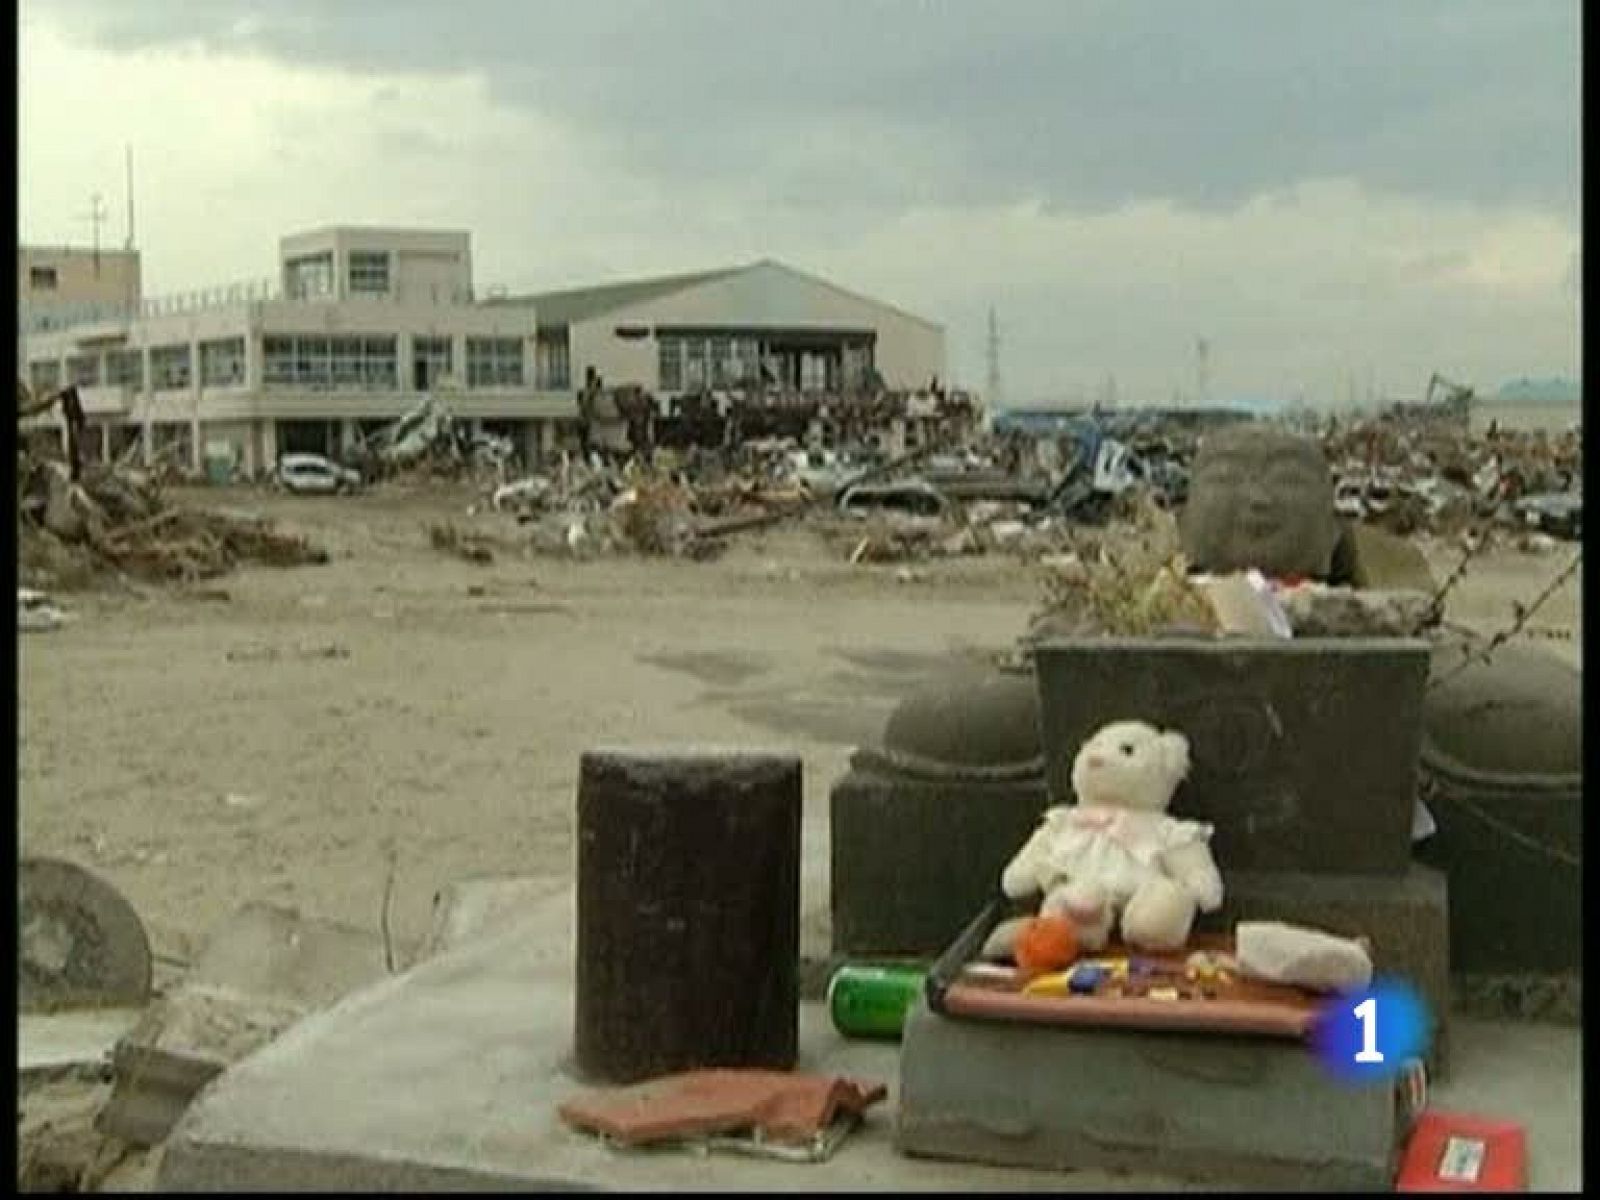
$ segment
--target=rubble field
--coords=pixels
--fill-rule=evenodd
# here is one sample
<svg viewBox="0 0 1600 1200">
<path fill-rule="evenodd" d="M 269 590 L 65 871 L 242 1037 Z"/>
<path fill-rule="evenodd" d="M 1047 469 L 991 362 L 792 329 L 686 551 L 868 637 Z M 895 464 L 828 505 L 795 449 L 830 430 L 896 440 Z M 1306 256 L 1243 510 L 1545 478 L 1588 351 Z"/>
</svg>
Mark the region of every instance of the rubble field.
<svg viewBox="0 0 1600 1200">
<path fill-rule="evenodd" d="M 121 889 L 148 923 L 158 955 L 183 960 L 197 937 L 249 899 L 296 906 L 319 917 L 376 928 L 391 848 L 396 855 L 392 919 L 396 941 L 411 944 L 427 932 L 433 894 L 460 877 L 499 871 L 570 878 L 577 758 L 595 743 L 688 741 L 781 746 L 804 756 L 807 826 L 822 837 L 827 792 L 856 744 L 875 735 L 896 701 L 953 655 L 997 656 L 1013 646 L 1043 597 L 1039 565 L 1004 554 L 852 563 L 828 524 L 786 523 L 737 535 L 714 561 L 623 554 L 586 559 L 539 553 L 503 514 L 480 510 L 469 486 L 390 486 L 350 497 L 296 497 L 261 489 L 170 489 L 173 505 L 238 508 L 327 550 L 329 562 L 284 570 L 242 562 L 223 578 L 54 593 L 68 619 L 61 628 L 19 635 L 21 851 L 76 859 Z M 1450 594 L 1447 617 L 1492 632 L 1564 567 L 1567 554 L 1532 554 L 1509 545 L 1482 554 Z M 1553 594 L 1522 635 L 1576 662 L 1581 649 L 1579 578 Z M 1444 539 L 1423 543 L 1441 580 L 1460 556 Z M 459 547 L 487 546 L 488 561 Z"/>
</svg>

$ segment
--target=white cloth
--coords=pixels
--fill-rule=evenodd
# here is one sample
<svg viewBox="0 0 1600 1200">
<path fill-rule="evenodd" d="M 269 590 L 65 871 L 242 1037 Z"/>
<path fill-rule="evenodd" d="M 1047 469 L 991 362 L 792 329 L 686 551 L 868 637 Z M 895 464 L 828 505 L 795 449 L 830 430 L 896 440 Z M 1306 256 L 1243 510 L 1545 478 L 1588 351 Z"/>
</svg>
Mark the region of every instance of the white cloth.
<svg viewBox="0 0 1600 1200">
<path fill-rule="evenodd" d="M 1172 818 L 1163 813 L 1133 811 L 1118 807 L 1077 806 L 1057 807 L 1046 812 L 1048 839 L 1044 854 L 1045 875 L 1056 880 L 1095 883 L 1105 890 L 1114 903 L 1125 904 L 1144 882 L 1167 876 L 1161 861 L 1164 854 L 1187 845 L 1209 842 L 1214 828 L 1209 824 Z"/>
</svg>

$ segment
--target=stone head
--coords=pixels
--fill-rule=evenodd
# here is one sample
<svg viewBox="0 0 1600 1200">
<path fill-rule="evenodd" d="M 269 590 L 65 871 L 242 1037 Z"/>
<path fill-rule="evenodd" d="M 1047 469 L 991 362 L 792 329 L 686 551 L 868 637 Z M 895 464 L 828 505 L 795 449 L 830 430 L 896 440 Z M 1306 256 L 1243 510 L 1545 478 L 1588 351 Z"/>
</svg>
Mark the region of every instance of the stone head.
<svg viewBox="0 0 1600 1200">
<path fill-rule="evenodd" d="M 1312 439 L 1269 426 L 1245 424 L 1214 432 L 1203 439 L 1192 467 L 1188 499 L 1178 519 L 1181 547 L 1193 569 L 1219 574 L 1255 568 L 1270 575 L 1327 579 L 1341 531 L 1335 508 L 1332 476 L 1320 445 Z"/>
</svg>

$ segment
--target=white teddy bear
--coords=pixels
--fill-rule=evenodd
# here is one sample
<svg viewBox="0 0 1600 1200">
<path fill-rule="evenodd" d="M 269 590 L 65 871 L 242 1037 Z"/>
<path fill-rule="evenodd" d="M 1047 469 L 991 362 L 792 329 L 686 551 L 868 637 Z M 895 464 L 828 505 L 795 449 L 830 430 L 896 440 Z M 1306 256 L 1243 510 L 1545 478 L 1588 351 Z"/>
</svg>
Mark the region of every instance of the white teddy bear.
<svg viewBox="0 0 1600 1200">
<path fill-rule="evenodd" d="M 1042 893 L 1041 914 L 1067 914 L 1077 927 L 1080 948 L 1092 952 L 1103 947 L 1120 912 L 1122 937 L 1130 947 L 1154 951 L 1176 950 L 1187 941 L 1197 911 L 1212 912 L 1222 906 L 1223 884 L 1209 845 L 1211 825 L 1169 817 L 1165 812 L 1175 791 L 1190 769 L 1189 743 L 1182 733 L 1158 730 L 1143 722 L 1123 721 L 1104 726 L 1083 745 L 1075 759 L 1071 776 L 1077 804 L 1049 808 L 1040 826 L 1004 870 L 1001 890 L 1014 901 Z M 999 926 L 984 949 L 987 956 L 1007 956 L 1021 920 Z"/>
</svg>

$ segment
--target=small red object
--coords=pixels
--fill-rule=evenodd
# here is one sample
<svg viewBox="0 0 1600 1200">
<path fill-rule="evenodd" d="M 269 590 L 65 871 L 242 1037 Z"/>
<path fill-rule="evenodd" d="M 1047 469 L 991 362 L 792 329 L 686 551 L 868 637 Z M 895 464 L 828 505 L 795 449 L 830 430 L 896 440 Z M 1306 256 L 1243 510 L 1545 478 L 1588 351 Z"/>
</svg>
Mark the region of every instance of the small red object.
<svg viewBox="0 0 1600 1200">
<path fill-rule="evenodd" d="M 1429 1110 L 1419 1116 L 1405 1150 L 1396 1182 L 1396 1192 L 1497 1192 L 1526 1190 L 1526 1137 L 1524 1127 L 1511 1122 L 1469 1115 Z"/>
<path fill-rule="evenodd" d="M 1070 919 L 1057 915 L 1032 917 L 1019 930 L 1014 949 L 1014 958 L 1019 968 L 1029 974 L 1061 970 L 1077 958 L 1079 949 L 1076 927 Z"/>
</svg>

